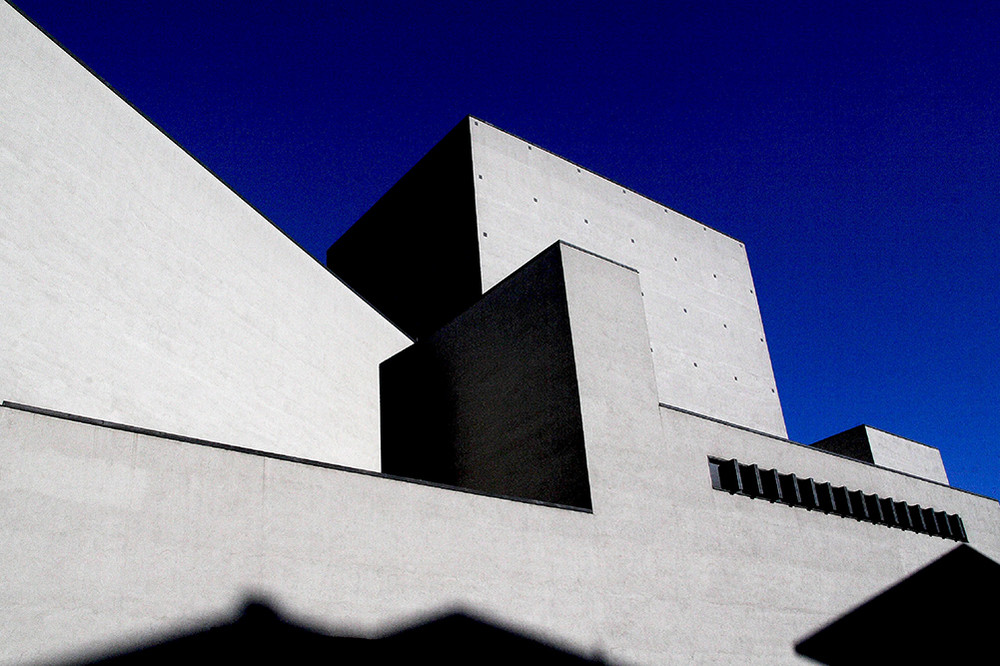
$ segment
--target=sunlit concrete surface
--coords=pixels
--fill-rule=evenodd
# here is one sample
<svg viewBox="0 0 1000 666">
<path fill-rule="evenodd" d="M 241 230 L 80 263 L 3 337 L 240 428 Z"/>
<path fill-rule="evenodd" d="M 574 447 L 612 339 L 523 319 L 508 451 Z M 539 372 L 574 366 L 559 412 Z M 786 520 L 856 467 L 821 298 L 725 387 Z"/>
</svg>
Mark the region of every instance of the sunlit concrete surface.
<svg viewBox="0 0 1000 666">
<path fill-rule="evenodd" d="M 0 319 L 0 395 L 3 399 L 193 436 L 371 469 L 379 469 L 377 364 L 410 343 L 408 338 L 6 3 L 0 3 L 0 252 L 2 308 Z"/>
</svg>

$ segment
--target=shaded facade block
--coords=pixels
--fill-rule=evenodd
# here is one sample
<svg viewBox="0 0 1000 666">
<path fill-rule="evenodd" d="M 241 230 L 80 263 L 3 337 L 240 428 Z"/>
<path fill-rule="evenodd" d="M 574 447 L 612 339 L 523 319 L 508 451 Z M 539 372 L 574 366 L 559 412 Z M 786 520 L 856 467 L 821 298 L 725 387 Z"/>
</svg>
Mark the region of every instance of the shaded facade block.
<svg viewBox="0 0 1000 666">
<path fill-rule="evenodd" d="M 380 365 L 382 408 L 382 472 L 496 494 L 590 509 L 591 503 L 580 404 L 563 273 L 562 245 L 556 244 L 488 292 L 479 301 L 448 324 Z"/>
<path fill-rule="evenodd" d="M 471 173 L 473 168 L 468 125 L 463 123 L 450 133 L 423 158 L 327 251 L 327 265 L 341 278 L 413 338 L 421 338 L 435 331 L 474 303 L 482 294 L 476 233 L 476 202 Z"/>
<path fill-rule="evenodd" d="M 811 444 L 816 448 L 846 456 L 854 459 L 892 469 L 937 482 L 948 484 L 948 479 L 939 450 L 933 447 L 911 440 L 865 425 L 861 425 Z"/>
<path fill-rule="evenodd" d="M 740 242 L 477 119 L 467 117 L 328 250 L 327 265 L 408 334 L 420 338 L 444 325 L 482 294 L 553 243 L 561 240 L 636 269 L 640 273 L 659 401 L 783 437 L 786 433 L 745 249 Z"/>
</svg>

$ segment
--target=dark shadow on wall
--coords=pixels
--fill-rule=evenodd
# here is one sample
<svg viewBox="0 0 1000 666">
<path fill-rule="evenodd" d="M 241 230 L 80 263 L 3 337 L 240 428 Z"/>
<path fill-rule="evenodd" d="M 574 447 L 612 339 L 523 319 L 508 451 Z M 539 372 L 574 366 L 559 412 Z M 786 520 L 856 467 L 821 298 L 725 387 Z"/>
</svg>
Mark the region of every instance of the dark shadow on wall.
<svg viewBox="0 0 1000 666">
<path fill-rule="evenodd" d="M 557 243 L 531 260 L 445 326 L 380 364 L 380 380 L 383 473 L 449 485 L 491 494 L 591 510 L 592 506 L 577 375 L 562 262 L 562 245 Z"/>
<path fill-rule="evenodd" d="M 479 261 L 470 123 L 467 117 L 451 131 L 327 250 L 327 267 L 410 337 L 420 339 L 436 330 L 474 303 L 482 294 Z"/>
<path fill-rule="evenodd" d="M 535 637 L 524 635 L 462 611 L 433 616 L 407 626 L 368 637 L 334 634 L 318 628 L 297 624 L 282 617 L 265 602 L 255 600 L 248 603 L 237 617 L 165 637 L 153 638 L 146 644 L 104 655 L 95 655 L 63 663 L 67 666 L 97 665 L 118 666 L 162 664 L 219 666 L 225 664 L 388 664 L 417 663 L 454 665 L 463 664 L 526 664 L 579 665 L 608 663 L 582 656 Z"/>
<path fill-rule="evenodd" d="M 1000 597 L 1000 565 L 967 545 L 961 545 L 795 645 L 799 654 L 829 665 L 868 664 L 942 664 L 993 663 L 996 654 L 997 602 Z"/>
</svg>

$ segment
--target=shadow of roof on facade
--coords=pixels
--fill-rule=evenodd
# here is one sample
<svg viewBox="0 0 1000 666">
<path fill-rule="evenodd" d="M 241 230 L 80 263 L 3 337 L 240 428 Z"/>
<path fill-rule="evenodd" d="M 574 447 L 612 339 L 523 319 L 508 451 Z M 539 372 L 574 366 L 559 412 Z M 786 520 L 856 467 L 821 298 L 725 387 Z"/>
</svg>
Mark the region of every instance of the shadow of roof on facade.
<svg viewBox="0 0 1000 666">
<path fill-rule="evenodd" d="M 68 663 L 116 666 L 160 664 L 189 664 L 338 663 L 342 664 L 402 663 L 412 661 L 439 664 L 495 664 L 540 663 L 562 665 L 607 663 L 602 660 L 593 660 L 471 614 L 463 609 L 426 617 L 413 623 L 369 636 L 327 633 L 325 629 L 298 624 L 283 617 L 264 601 L 250 599 L 236 617 L 170 635 L 151 638 L 148 643 L 102 655 L 90 655 Z"/>
<path fill-rule="evenodd" d="M 961 663 L 978 661 L 994 650 L 996 624 L 995 605 L 1000 593 L 1000 565 L 964 543 L 795 645 L 797 653 L 826 664 L 895 663 Z"/>
</svg>

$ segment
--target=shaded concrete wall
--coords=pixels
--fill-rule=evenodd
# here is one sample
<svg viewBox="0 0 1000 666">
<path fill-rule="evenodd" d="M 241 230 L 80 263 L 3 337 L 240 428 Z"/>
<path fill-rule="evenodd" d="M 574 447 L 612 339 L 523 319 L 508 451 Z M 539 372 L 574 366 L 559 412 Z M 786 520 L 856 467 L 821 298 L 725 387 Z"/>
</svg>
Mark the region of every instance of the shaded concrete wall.
<svg viewBox="0 0 1000 666">
<path fill-rule="evenodd" d="M 483 293 L 479 272 L 476 238 L 474 188 L 471 181 L 472 161 L 468 124 L 463 121 L 406 174 L 327 251 L 327 266 L 412 337 L 421 338 L 435 331 L 474 303 Z"/>
<path fill-rule="evenodd" d="M 482 281 L 487 289 L 554 241 L 563 240 L 639 270 L 660 401 L 781 436 L 786 433 L 744 244 L 604 178 L 476 119 L 470 119 Z"/>
<path fill-rule="evenodd" d="M 365 474 L 140 435 L 1 408 L 0 566 L 19 575 L 0 578 L 0 623 L 9 630 L 0 646 L 0 661 L 13 662 L 113 640 L 226 610 L 248 586 L 271 593 L 293 617 L 367 629 L 458 602 L 620 663 L 798 663 L 791 641 L 950 549 L 951 541 L 732 495 L 711 488 L 708 455 L 744 460 L 958 513 L 965 522 L 971 545 L 994 558 L 1000 557 L 1000 507 L 995 501 L 657 405 L 656 388 L 637 273 L 569 247 L 562 258 L 594 509 L 592 513 L 500 499 Z"/>
<path fill-rule="evenodd" d="M 590 509 L 591 503 L 578 389 L 562 265 L 563 252 L 574 251 L 555 244 L 499 284 L 449 324 L 383 363 L 380 369 L 382 433 L 382 472 L 443 483 L 513 497 L 537 500 Z"/>
<path fill-rule="evenodd" d="M 0 303 L 0 395 L 3 399 L 204 438 L 373 469 L 379 468 L 377 364 L 409 343 L 407 338 L 6 3 L 0 3 Z"/>
</svg>

